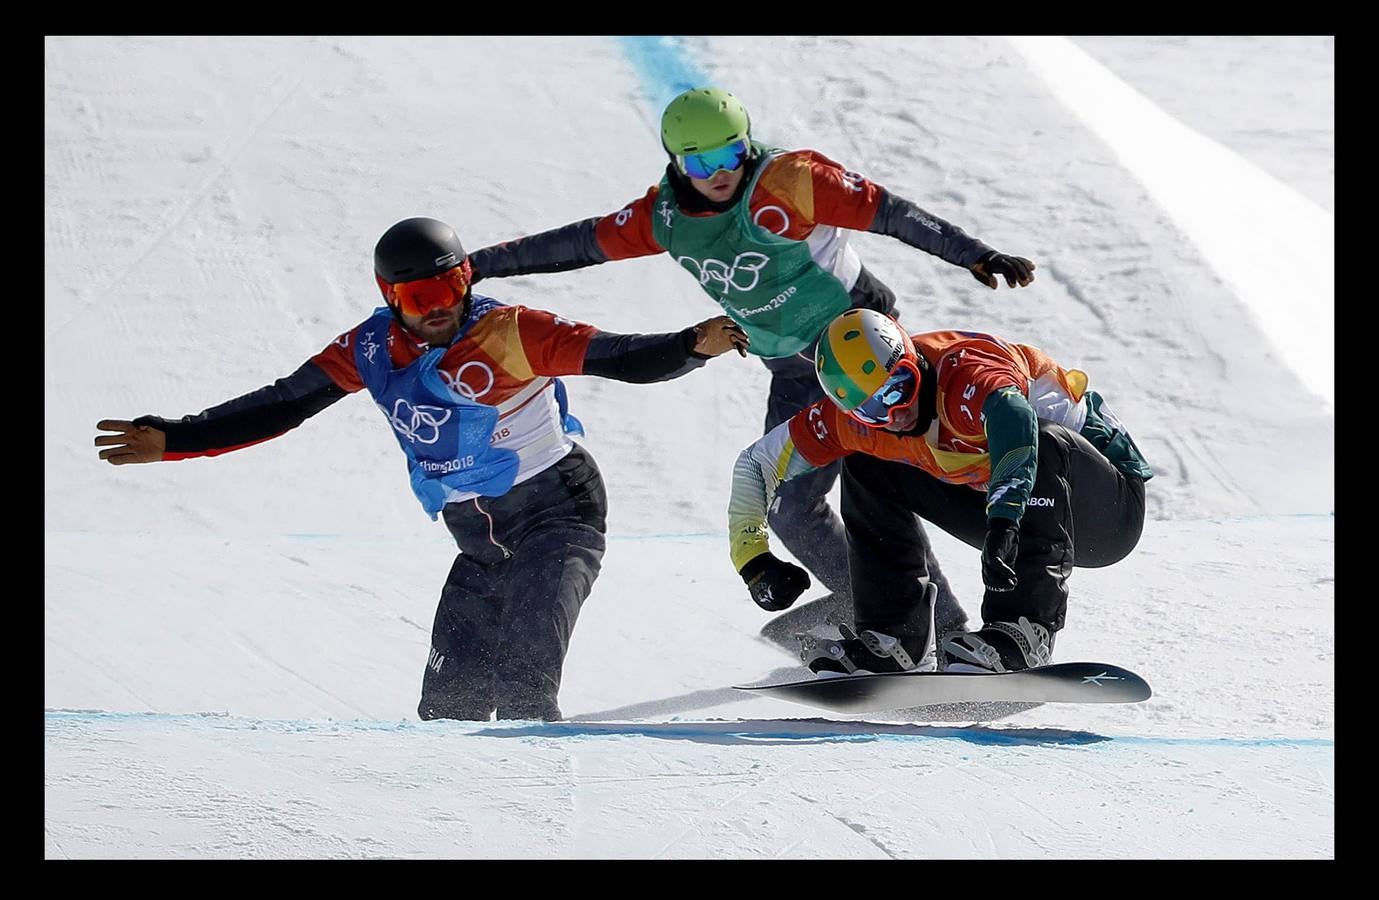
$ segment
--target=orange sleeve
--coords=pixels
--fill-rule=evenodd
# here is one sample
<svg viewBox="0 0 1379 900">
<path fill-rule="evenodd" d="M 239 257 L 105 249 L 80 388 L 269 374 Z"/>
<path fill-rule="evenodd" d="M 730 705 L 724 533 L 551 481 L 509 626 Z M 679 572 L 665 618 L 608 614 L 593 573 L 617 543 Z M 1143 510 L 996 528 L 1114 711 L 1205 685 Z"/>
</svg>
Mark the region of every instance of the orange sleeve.
<svg viewBox="0 0 1379 900">
<path fill-rule="evenodd" d="M 309 360 L 323 370 L 339 387 L 351 394 L 361 390 L 365 387 L 356 365 L 354 355 L 354 344 L 361 326 L 356 327 L 340 335 L 325 348 Z"/>
<path fill-rule="evenodd" d="M 814 195 L 815 219 L 818 223 L 832 225 L 865 232 L 874 221 L 883 193 L 881 186 L 850 170 L 812 149 L 808 152 Z"/>
<path fill-rule="evenodd" d="M 666 251 L 653 237 L 651 217 L 654 213 L 656 199 L 659 192 L 659 185 L 653 185 L 644 196 L 635 200 L 617 212 L 603 217 L 595 224 L 595 236 L 599 246 L 610 261 L 657 254 Z"/>
<path fill-rule="evenodd" d="M 544 376 L 578 375 L 583 373 L 583 366 L 589 342 L 598 331 L 594 326 L 572 320 L 543 310 L 517 306 L 515 310 L 516 327 L 523 351 L 534 374 Z"/>
<path fill-rule="evenodd" d="M 884 193 L 880 186 L 846 169 L 814 150 L 799 150 L 783 153 L 771 160 L 760 177 L 749 201 L 753 222 L 773 233 L 794 240 L 806 240 L 818 224 L 866 231 L 874 220 Z"/>
</svg>

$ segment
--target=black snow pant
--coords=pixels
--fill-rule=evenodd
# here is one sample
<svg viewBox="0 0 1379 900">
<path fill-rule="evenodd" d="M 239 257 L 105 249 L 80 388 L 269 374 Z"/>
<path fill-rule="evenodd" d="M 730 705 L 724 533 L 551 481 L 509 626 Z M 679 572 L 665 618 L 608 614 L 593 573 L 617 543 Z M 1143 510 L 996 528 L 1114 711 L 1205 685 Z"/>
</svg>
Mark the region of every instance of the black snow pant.
<svg viewBox="0 0 1379 900">
<path fill-rule="evenodd" d="M 1073 567 L 1103 567 L 1122 560 L 1135 547 L 1141 535 L 1145 510 L 1143 480 L 1122 474 L 1082 436 L 1057 424 L 1039 423 L 1038 466 L 1034 488 L 1019 528 L 1019 549 L 1014 568 L 1019 584 L 1009 592 L 985 591 L 981 612 L 983 622 L 1016 621 L 1022 615 L 1056 632 L 1064 626 L 1068 594 L 1067 581 Z M 986 532 L 985 491 L 941 481 L 914 466 L 855 453 L 843 461 L 842 515 L 849 541 L 849 561 L 859 630 L 868 628 L 898 636 L 927 637 L 928 623 L 922 601 L 927 570 L 928 539 L 914 523 L 915 514 L 973 547 L 982 548 Z"/>
<path fill-rule="evenodd" d="M 498 719 L 560 720 L 557 699 L 563 664 L 579 611 L 600 570 L 605 544 L 607 498 L 601 475 L 591 456 L 577 445 L 563 459 L 499 497 L 449 503 L 441 513 L 460 550 L 445 583 L 435 617 L 427 666 L 424 671 L 418 712 L 421 719 L 487 720 L 496 712 Z"/>
<path fill-rule="evenodd" d="M 768 526 L 795 558 L 834 594 L 846 600 L 851 597 L 846 536 L 842 522 L 827 503 L 827 495 L 839 477 L 841 463 L 836 462 L 805 475 L 781 483 L 768 514 Z M 815 370 L 813 347 L 794 356 L 762 360 L 772 374 L 764 432 L 768 432 L 806 407 L 825 398 Z M 936 608 L 936 621 L 946 628 L 956 627 L 967 619 L 939 565 L 925 536 L 923 542 L 927 557 L 927 572 L 939 589 Z M 854 307 L 866 307 L 894 316 L 895 298 L 891 290 L 863 268 L 851 293 Z M 923 537 L 923 525 L 916 521 L 915 526 Z"/>
</svg>

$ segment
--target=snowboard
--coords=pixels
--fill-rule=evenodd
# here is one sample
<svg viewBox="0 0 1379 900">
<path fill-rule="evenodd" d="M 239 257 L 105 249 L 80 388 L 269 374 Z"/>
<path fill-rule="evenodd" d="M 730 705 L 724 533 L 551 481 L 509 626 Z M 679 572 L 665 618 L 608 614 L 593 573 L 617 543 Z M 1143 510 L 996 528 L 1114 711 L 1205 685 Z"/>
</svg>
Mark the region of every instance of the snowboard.
<svg viewBox="0 0 1379 900">
<path fill-rule="evenodd" d="M 831 593 L 778 613 L 759 630 L 759 637 L 791 658 L 798 666 L 800 659 L 800 634 L 814 631 L 834 637 L 840 637 L 837 626 L 852 619 L 850 600 Z M 1036 708 L 1042 704 L 1036 701 L 971 701 L 967 702 L 929 704 L 923 706 L 902 707 L 890 711 L 884 718 L 906 721 L 957 722 L 994 721 Z M 800 665 L 800 672 L 807 671 Z"/>
<path fill-rule="evenodd" d="M 1129 703 L 1147 700 L 1153 691 L 1145 680 L 1133 672 L 1115 665 L 1087 662 L 1067 662 L 1007 673 L 902 673 L 827 675 L 794 682 L 756 685 L 733 685 L 737 689 L 845 714 L 866 713 L 931 705 L 1005 702 L 1018 703 Z"/>
</svg>

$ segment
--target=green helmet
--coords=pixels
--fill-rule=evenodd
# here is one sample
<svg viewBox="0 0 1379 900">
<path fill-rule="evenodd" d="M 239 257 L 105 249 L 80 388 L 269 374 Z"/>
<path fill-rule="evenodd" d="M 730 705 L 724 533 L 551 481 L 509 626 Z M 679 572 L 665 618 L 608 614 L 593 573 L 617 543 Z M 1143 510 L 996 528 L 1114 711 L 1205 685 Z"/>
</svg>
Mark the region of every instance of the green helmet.
<svg viewBox="0 0 1379 900">
<path fill-rule="evenodd" d="M 903 361 L 908 361 L 918 375 L 928 368 L 927 363 L 921 364 L 912 340 L 892 317 L 871 309 L 853 308 L 838 316 L 829 325 L 816 346 L 816 372 L 820 385 L 832 401 L 846 413 L 855 410 L 875 394 Z"/>
<path fill-rule="evenodd" d="M 707 152 L 749 137 L 750 119 L 747 110 L 730 92 L 717 88 L 708 87 L 691 89 L 680 94 L 668 104 L 662 116 L 661 131 L 663 146 L 672 156 Z"/>
</svg>

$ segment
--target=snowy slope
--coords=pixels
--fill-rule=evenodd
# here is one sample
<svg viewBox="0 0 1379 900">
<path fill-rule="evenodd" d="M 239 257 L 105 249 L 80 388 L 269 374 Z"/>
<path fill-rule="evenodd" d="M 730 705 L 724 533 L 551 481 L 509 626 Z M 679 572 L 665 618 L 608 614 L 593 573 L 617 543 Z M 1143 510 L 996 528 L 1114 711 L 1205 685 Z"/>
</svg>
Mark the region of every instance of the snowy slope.
<svg viewBox="0 0 1379 900">
<path fill-rule="evenodd" d="M 1163 175 L 1117 151 L 1097 116 L 1060 91 L 1019 42 L 996 38 L 112 38 L 45 40 L 45 854 L 50 857 L 456 856 L 461 857 L 1326 857 L 1334 855 L 1334 413 L 1307 370 L 1331 345 L 1332 288 L 1301 255 L 1274 259 L 1308 295 L 1242 289 L 1190 227 L 1218 198 L 1165 200 Z M 368 256 L 379 232 L 409 214 L 446 218 L 472 247 L 614 210 L 644 192 L 663 166 L 654 124 L 677 79 L 703 77 L 736 91 L 769 144 L 815 147 L 1002 249 L 1039 262 L 1031 289 L 990 292 L 959 270 L 878 235 L 853 238 L 866 264 L 896 290 L 911 327 L 981 328 L 1034 343 L 1091 373 L 1156 467 L 1147 532 L 1137 554 L 1112 569 L 1078 571 L 1058 657 L 1112 660 L 1145 674 L 1156 696 L 1131 707 L 1043 706 L 984 726 L 851 721 L 732 691 L 729 685 L 789 670 L 790 660 L 754 636 L 764 622 L 729 565 L 722 531 L 732 459 L 759 433 L 768 378 L 758 362 L 728 357 L 674 383 L 641 387 L 575 378 L 569 393 L 610 488 L 609 551 L 566 662 L 563 725 L 418 723 L 414 710 L 432 614 L 454 546 L 412 499 L 394 443 L 366 398 L 350 397 L 282 439 L 212 460 L 117 469 L 98 462 L 91 441 L 98 418 L 188 414 L 286 374 L 377 305 Z M 1329 38 L 1083 39 L 1077 44 L 1207 149 L 1173 160 L 1178 167 L 1230 165 L 1313 205 L 1330 221 L 1334 44 Z M 692 280 L 658 258 L 483 284 L 482 291 L 622 331 L 677 329 L 715 312 Z M 935 535 L 959 598 L 979 602 L 976 552 Z M 1266 303 L 1318 311 L 1282 342 L 1261 311 Z"/>
</svg>

